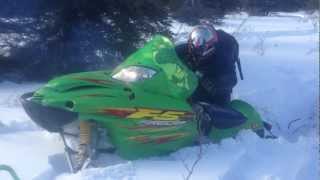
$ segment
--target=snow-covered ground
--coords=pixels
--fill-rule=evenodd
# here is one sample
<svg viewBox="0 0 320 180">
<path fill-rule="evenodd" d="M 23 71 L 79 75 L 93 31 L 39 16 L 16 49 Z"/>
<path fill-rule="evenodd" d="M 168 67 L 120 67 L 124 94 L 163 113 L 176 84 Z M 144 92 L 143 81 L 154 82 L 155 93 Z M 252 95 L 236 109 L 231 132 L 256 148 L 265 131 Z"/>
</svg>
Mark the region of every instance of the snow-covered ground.
<svg viewBox="0 0 320 180">
<path fill-rule="evenodd" d="M 177 180 L 182 179 L 207 180 L 316 180 L 320 178 L 319 171 L 319 122 L 319 33 L 318 14 L 308 15 L 299 11 L 299 13 L 276 13 L 268 17 L 249 17 L 245 14 L 228 15 L 223 25 L 218 27 L 234 34 L 240 43 L 240 55 L 245 80 L 239 82 L 234 91 L 234 98 L 239 98 L 247 101 L 258 109 L 264 119 L 274 124 L 274 133 L 280 137 L 274 140 L 259 139 L 253 132 L 243 131 L 234 139 L 226 139 L 219 144 L 204 145 L 200 147 L 191 147 L 182 149 L 165 157 L 157 157 L 133 161 L 120 160 L 116 157 L 110 157 L 109 166 L 102 168 L 84 170 L 76 174 L 63 173 L 63 170 L 53 170 L 47 162 L 47 157 L 56 154 L 62 153 L 63 149 L 61 142 L 57 136 L 46 132 L 35 126 L 23 111 L 18 99 L 21 94 L 38 88 L 42 84 L 16 84 L 8 82 L 0 82 L 0 164 L 6 164 L 12 166 L 22 180 L 34 179 L 39 180 L 77 180 L 81 179 L 88 180 L 110 179 L 115 180 Z M 173 30 L 183 35 L 191 29 L 176 23 Z M 0 170 L 0 179 L 5 180 L 11 178 L 4 172 Z M 192 172 L 192 165 L 197 162 Z"/>
</svg>

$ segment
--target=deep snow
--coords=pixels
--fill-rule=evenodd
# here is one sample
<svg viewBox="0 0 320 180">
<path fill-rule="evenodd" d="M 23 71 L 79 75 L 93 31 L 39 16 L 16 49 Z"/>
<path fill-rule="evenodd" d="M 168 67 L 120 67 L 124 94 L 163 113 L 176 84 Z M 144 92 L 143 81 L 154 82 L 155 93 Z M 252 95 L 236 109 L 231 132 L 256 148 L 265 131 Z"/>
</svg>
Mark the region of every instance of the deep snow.
<svg viewBox="0 0 320 180">
<path fill-rule="evenodd" d="M 125 161 L 111 155 L 105 168 L 88 169 L 76 174 L 62 174 L 62 170 L 53 170 L 47 162 L 47 157 L 56 154 L 62 153 L 63 149 L 61 142 L 56 135 L 47 133 L 34 125 L 23 111 L 18 99 L 21 94 L 38 88 L 42 84 L 16 84 L 8 82 L 0 82 L 0 164 L 7 164 L 13 167 L 23 180 L 35 179 L 39 180 L 54 179 L 58 180 L 99 179 L 153 180 L 162 179 L 170 180 L 187 179 L 191 167 L 198 157 L 201 149 L 201 157 L 189 179 L 202 180 L 294 180 L 319 180 L 319 112 L 319 43 L 318 14 L 308 15 L 302 12 L 296 13 L 276 13 L 268 17 L 249 17 L 245 14 L 228 15 L 220 28 L 234 34 L 240 43 L 240 54 L 245 80 L 239 82 L 234 91 L 233 97 L 245 100 L 256 107 L 264 119 L 274 124 L 274 133 L 280 137 L 274 140 L 259 139 L 253 132 L 243 131 L 234 139 L 226 139 L 219 144 L 214 144 L 185 148 L 164 157 L 157 157 L 134 161 Z M 173 30 L 182 35 L 178 38 L 183 40 L 190 27 L 173 24 Z M 5 180 L 11 178 L 4 172 L 0 170 L 0 179 Z"/>
</svg>

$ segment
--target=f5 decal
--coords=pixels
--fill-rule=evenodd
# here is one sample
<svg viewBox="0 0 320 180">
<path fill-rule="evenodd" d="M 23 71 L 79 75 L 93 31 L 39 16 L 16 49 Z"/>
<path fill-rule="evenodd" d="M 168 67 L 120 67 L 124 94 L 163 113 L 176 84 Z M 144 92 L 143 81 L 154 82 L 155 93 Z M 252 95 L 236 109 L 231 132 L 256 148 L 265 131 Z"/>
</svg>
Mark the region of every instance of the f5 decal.
<svg viewBox="0 0 320 180">
<path fill-rule="evenodd" d="M 163 113 L 158 116 L 157 116 L 152 119 L 157 120 L 177 120 L 185 114 L 185 112 L 171 111 L 164 111 Z"/>
<path fill-rule="evenodd" d="M 138 109 L 136 110 L 138 111 L 134 112 L 128 116 L 126 117 L 129 118 L 139 119 L 142 118 L 152 118 L 157 116 L 163 112 L 162 110 L 148 109 Z"/>
<path fill-rule="evenodd" d="M 123 118 L 136 119 L 146 119 L 160 121 L 175 121 L 181 119 L 192 119 L 192 113 L 185 111 L 164 110 L 155 109 L 137 108 L 113 108 L 111 109 L 104 109 L 99 111 L 99 112 L 116 116 Z"/>
<path fill-rule="evenodd" d="M 184 116 L 187 112 L 172 111 L 168 111 L 149 109 L 137 109 L 137 111 L 133 113 L 126 117 L 129 118 L 139 119 L 142 118 L 147 118 L 155 120 L 167 120 L 165 121 L 172 120 L 177 120 Z"/>
</svg>

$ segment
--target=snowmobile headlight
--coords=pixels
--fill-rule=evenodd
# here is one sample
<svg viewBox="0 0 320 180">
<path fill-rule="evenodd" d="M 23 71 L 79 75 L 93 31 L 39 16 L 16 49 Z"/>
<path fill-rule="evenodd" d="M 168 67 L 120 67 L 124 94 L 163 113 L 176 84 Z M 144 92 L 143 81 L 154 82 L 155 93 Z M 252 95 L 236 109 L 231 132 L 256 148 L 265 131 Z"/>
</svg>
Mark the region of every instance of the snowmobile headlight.
<svg viewBox="0 0 320 180">
<path fill-rule="evenodd" d="M 137 66 L 132 66 L 122 69 L 117 73 L 112 76 L 112 78 L 123 81 L 128 82 L 133 82 L 148 79 L 152 78 L 156 73 L 157 72 L 149 68 Z"/>
</svg>

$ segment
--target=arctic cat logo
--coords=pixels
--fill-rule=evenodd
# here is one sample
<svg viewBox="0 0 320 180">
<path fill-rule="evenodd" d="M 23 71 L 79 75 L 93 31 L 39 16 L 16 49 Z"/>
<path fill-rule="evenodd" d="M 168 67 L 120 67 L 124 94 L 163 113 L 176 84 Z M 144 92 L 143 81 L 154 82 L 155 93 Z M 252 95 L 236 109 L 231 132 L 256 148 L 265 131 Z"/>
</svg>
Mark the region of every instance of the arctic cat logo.
<svg viewBox="0 0 320 180">
<path fill-rule="evenodd" d="M 172 121 L 182 119 L 190 119 L 192 118 L 192 114 L 190 112 L 184 111 L 163 110 L 139 108 L 115 108 L 111 109 L 105 109 L 99 112 L 101 112 L 124 118 L 137 119 L 150 119 L 155 120 Z"/>
<path fill-rule="evenodd" d="M 186 121 L 168 121 L 160 120 L 162 121 L 157 121 L 151 120 L 153 121 L 147 120 L 143 120 L 145 121 L 140 122 L 141 124 L 151 126 L 174 126 L 181 125 L 186 123 Z"/>
</svg>

